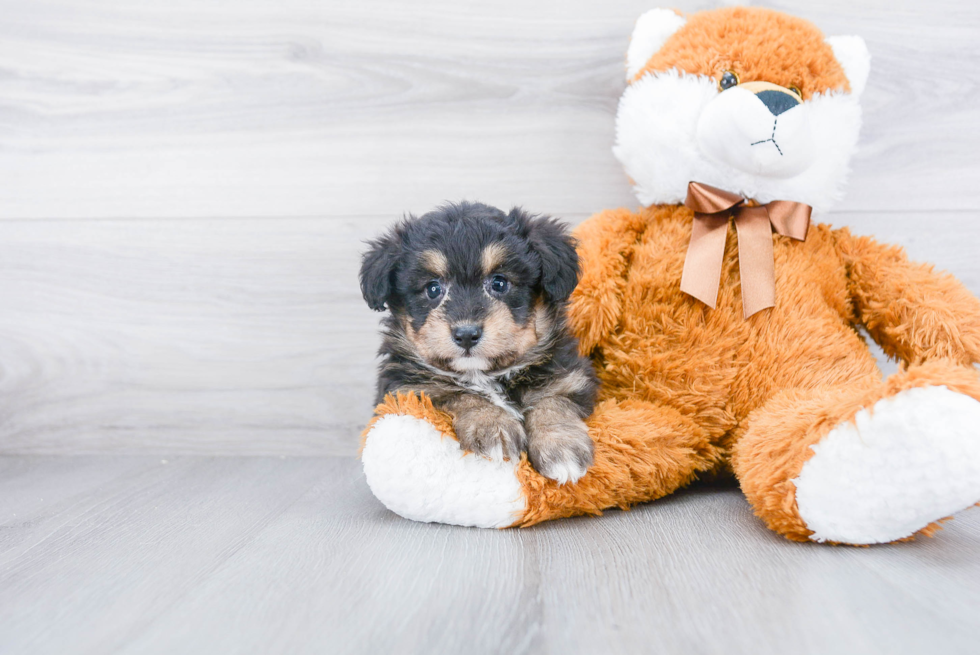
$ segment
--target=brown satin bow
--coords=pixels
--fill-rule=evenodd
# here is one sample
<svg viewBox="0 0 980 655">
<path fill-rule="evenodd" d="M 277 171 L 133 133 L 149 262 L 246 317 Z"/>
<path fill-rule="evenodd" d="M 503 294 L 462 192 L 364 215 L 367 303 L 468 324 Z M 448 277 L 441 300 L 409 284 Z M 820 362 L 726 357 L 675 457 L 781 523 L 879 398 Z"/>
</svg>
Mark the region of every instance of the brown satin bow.
<svg viewBox="0 0 980 655">
<path fill-rule="evenodd" d="M 690 245 L 686 256 L 680 289 L 714 309 L 716 305 L 726 242 L 729 216 L 734 216 L 737 235 L 743 310 L 746 319 L 759 311 L 775 305 L 775 283 L 772 229 L 781 235 L 801 241 L 806 240 L 812 207 L 799 202 L 776 200 L 760 206 L 749 206 L 741 196 L 699 182 L 690 182 L 685 205 L 695 212 Z"/>
</svg>

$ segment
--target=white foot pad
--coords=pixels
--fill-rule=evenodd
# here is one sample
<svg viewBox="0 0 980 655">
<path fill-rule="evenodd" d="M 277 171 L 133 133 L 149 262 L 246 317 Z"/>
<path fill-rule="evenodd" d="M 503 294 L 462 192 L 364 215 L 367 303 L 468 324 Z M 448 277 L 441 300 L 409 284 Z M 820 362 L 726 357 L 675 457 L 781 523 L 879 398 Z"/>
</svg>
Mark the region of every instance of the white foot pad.
<svg viewBox="0 0 980 655">
<path fill-rule="evenodd" d="M 980 501 L 980 402 L 940 385 L 906 390 L 876 403 L 871 412 L 862 409 L 851 422 L 837 426 L 812 448 L 815 453 L 804 465 L 795 483 L 799 513 L 813 534 L 811 540 L 861 544 L 884 543 L 907 537 L 938 519 L 949 516 Z"/>
<path fill-rule="evenodd" d="M 378 420 L 368 434 L 362 453 L 362 464 L 368 484 L 376 497 L 393 512 L 411 520 L 490 528 L 508 527 L 518 521 L 526 510 L 526 501 L 516 474 L 516 462 L 494 461 L 472 454 L 464 454 L 456 440 L 444 436 L 429 422 L 408 415 L 387 415 Z"/>
</svg>

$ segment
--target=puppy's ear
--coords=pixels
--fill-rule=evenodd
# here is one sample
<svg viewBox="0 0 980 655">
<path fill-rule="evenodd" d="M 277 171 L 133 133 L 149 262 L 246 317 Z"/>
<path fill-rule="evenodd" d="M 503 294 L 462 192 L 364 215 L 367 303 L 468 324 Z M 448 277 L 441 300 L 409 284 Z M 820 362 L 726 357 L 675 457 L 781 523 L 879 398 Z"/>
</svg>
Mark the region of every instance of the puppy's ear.
<svg viewBox="0 0 980 655">
<path fill-rule="evenodd" d="M 359 277 L 362 294 L 369 307 L 376 311 L 383 311 L 394 289 L 394 276 L 397 266 L 401 249 L 401 240 L 394 231 L 368 243 L 370 249 L 363 254 Z"/>
<path fill-rule="evenodd" d="M 557 220 L 549 217 L 532 217 L 518 207 L 511 211 L 511 217 L 524 226 L 531 249 L 541 258 L 541 286 L 549 301 L 562 302 L 568 299 L 577 284 L 579 271 L 578 259 L 573 238 L 569 235 L 565 226 Z"/>
</svg>

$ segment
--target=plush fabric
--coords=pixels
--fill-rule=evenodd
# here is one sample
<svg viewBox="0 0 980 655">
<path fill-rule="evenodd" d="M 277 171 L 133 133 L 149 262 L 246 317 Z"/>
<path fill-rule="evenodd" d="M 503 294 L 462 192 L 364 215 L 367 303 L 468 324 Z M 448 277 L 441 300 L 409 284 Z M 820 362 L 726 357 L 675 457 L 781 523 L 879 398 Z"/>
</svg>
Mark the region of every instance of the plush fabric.
<svg viewBox="0 0 980 655">
<path fill-rule="evenodd" d="M 653 501 L 703 477 L 734 474 L 756 514 L 768 527 L 791 540 L 859 544 L 888 542 L 935 531 L 939 521 L 980 501 L 980 377 L 973 365 L 980 361 L 980 302 L 952 277 L 908 260 L 902 249 L 820 223 L 819 216 L 839 195 L 856 138 L 859 115 L 856 95 L 867 79 L 868 54 L 858 36 L 828 40 L 809 22 L 767 9 L 727 8 L 686 16 L 658 9 L 639 20 L 627 63 L 631 82 L 619 110 L 616 148 L 646 208 L 603 210 L 576 230 L 582 271 L 568 314 L 582 353 L 591 356 L 601 384 L 599 403 L 588 424 L 595 446 L 595 464 L 577 484 L 560 485 L 537 474 L 523 459 L 510 469 L 525 502 L 513 526 Z M 761 203 L 776 199 L 812 203 L 817 219 L 802 242 L 773 233 L 776 306 L 743 318 L 736 232 L 730 221 L 715 309 L 680 291 L 680 280 L 691 235 L 693 212 L 682 204 L 681 183 L 700 181 Z M 774 87 L 791 98 L 776 111 L 799 111 L 798 130 L 805 113 L 819 139 L 793 141 L 813 161 L 797 173 L 755 164 L 738 154 L 738 142 L 722 159 L 698 142 L 698 121 L 714 111 L 740 130 L 783 115 L 766 113 L 760 90 Z M 860 327 L 903 365 L 898 373 L 883 381 Z M 444 436 L 453 434 L 448 418 L 426 408 L 405 412 L 431 421 Z M 742 86 L 737 96 L 717 83 L 725 71 L 735 71 Z M 407 399 L 392 399 L 383 412 L 400 411 Z M 708 137 L 713 142 L 730 136 L 716 126 Z M 477 526 L 477 519 L 462 515 L 451 522 Z"/>
</svg>

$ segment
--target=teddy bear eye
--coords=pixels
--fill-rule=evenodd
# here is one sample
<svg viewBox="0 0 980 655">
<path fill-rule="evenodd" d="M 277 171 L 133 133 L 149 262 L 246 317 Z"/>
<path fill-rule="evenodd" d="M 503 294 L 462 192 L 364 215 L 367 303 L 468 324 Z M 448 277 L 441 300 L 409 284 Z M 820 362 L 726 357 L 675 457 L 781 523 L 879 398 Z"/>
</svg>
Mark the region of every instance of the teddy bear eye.
<svg viewBox="0 0 980 655">
<path fill-rule="evenodd" d="M 794 85 L 788 87 L 789 90 L 794 93 L 799 97 L 802 98 L 802 93 L 799 87 L 798 87 Z"/>
<path fill-rule="evenodd" d="M 738 75 L 734 72 L 729 70 L 724 72 L 720 78 L 718 84 L 721 91 L 723 91 L 733 87 L 739 84 L 739 80 Z"/>
<path fill-rule="evenodd" d="M 430 299 L 434 300 L 442 295 L 443 289 L 441 283 L 437 280 L 432 280 L 426 284 L 425 291 L 426 296 Z"/>
</svg>

